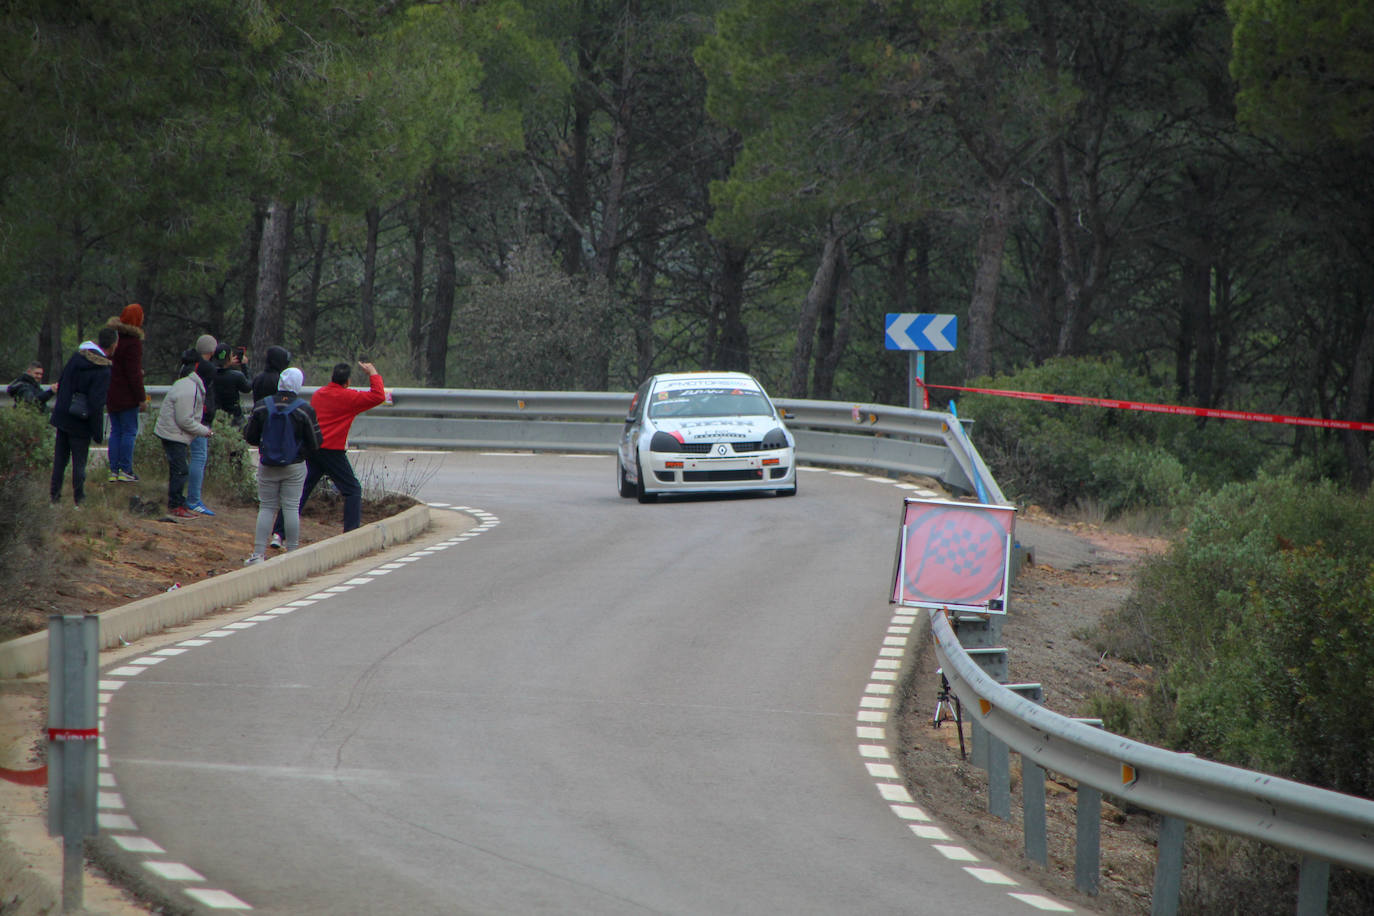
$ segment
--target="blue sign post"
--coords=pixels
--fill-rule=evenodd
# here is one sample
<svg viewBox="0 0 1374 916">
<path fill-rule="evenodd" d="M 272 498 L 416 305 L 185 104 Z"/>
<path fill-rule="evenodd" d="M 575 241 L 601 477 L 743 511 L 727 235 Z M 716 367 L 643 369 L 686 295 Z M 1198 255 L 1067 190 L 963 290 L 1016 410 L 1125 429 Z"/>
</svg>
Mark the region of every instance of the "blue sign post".
<svg viewBox="0 0 1374 916">
<path fill-rule="evenodd" d="M 928 400 L 924 394 L 924 351 L 952 351 L 956 349 L 957 331 L 957 316 L 940 314 L 900 313 L 887 313 L 885 319 L 885 344 L 887 349 L 909 351 L 909 407 L 928 408 Z"/>
</svg>

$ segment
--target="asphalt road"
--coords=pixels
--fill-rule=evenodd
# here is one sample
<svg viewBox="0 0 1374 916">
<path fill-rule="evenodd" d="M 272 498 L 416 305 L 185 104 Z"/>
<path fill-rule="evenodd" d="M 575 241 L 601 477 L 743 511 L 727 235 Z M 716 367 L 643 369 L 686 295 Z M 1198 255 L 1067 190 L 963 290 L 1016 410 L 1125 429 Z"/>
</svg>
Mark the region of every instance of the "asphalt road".
<svg viewBox="0 0 1374 916">
<path fill-rule="evenodd" d="M 273 914 L 981 914 L 1034 913 L 1051 903 L 1026 883 L 1003 885 L 957 855 L 958 838 L 938 839 L 938 823 L 913 822 L 880 784 L 882 721 L 860 718 L 876 663 L 894 620 L 886 598 L 903 492 L 889 483 L 822 472 L 803 473 L 798 497 L 696 498 L 645 505 L 616 496 L 611 457 L 459 455 L 416 458 L 435 467 L 421 496 L 472 514 L 479 525 L 460 538 L 366 576 L 367 561 L 331 596 L 202 641 L 123 682 L 107 704 L 106 753 L 128 834 L 160 849 L 138 866 L 176 876 L 181 865 L 201 898 Z"/>
</svg>

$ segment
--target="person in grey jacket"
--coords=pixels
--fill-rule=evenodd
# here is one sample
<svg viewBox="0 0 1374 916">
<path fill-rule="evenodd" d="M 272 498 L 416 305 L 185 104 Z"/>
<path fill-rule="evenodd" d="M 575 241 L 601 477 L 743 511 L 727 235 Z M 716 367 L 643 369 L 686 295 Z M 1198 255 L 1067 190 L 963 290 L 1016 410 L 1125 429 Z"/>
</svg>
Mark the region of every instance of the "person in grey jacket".
<svg viewBox="0 0 1374 916">
<path fill-rule="evenodd" d="M 169 468 L 168 491 L 168 507 L 170 516 L 182 519 L 198 518 L 199 514 L 188 509 L 185 490 L 189 479 L 190 444 L 195 438 L 213 436 L 213 430 L 201 422 L 205 398 L 205 384 L 198 373 L 190 371 L 177 380 L 171 387 L 161 404 L 154 432 L 161 439 Z"/>
</svg>

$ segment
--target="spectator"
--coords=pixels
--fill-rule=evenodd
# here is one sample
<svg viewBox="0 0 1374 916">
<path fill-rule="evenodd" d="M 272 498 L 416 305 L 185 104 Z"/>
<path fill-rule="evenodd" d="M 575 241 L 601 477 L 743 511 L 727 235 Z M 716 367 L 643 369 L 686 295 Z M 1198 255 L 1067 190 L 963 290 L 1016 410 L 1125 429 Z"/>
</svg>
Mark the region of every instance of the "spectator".
<svg viewBox="0 0 1374 916">
<path fill-rule="evenodd" d="M 188 508 L 185 491 L 189 478 L 189 444 L 197 439 L 207 439 L 214 434 L 212 429 L 201 422 L 204 407 L 205 387 L 201 376 L 194 371 L 196 353 L 183 354 L 183 371 L 180 378 L 173 384 L 161 404 L 154 431 L 162 442 L 169 468 L 168 487 L 168 511 L 174 518 L 191 519 L 200 516 Z"/>
<path fill-rule="evenodd" d="M 202 414 L 199 419 L 202 426 L 211 427 L 216 409 L 214 383 L 217 372 L 212 358 L 218 346 L 216 339 L 211 335 L 205 334 L 199 337 L 194 348 L 196 357 L 194 370 L 202 382 L 203 399 Z M 198 436 L 191 439 L 189 447 L 189 472 L 187 488 L 186 504 L 189 511 L 208 516 L 215 516 L 214 512 L 205 505 L 202 498 L 202 488 L 208 457 L 208 437 Z"/>
<path fill-rule="evenodd" d="M 252 387 L 247 377 L 242 370 L 246 353 L 245 347 L 230 347 L 226 344 L 220 344 L 214 355 L 214 360 L 217 365 L 213 388 L 214 392 L 216 409 L 225 413 L 230 419 L 232 425 L 237 428 L 243 425 L 244 417 L 241 401 L 241 394 L 252 392 Z"/>
<path fill-rule="evenodd" d="M 253 553 L 245 562 L 245 566 L 264 562 L 267 543 L 279 513 L 284 525 L 286 551 L 295 550 L 299 543 L 299 508 L 307 471 L 307 459 L 316 453 L 322 443 L 322 435 L 313 409 L 298 393 L 303 383 L 303 374 L 298 368 L 287 368 L 280 372 L 277 393 L 256 403 L 244 431 L 244 440 L 259 447 L 260 453 L 257 475 L 259 502 Z M 273 410 L 284 410 L 290 441 L 273 435 L 271 425 Z"/>
<path fill-rule="evenodd" d="M 359 362 L 359 366 L 369 375 L 370 388 L 367 392 L 347 388 L 351 370 L 347 363 L 338 363 L 333 368 L 330 383 L 318 389 L 311 400 L 323 437 L 323 445 L 308 462 L 308 471 L 301 500 L 302 511 L 309 496 L 321 477 L 328 476 L 344 500 L 343 529 L 346 533 L 361 525 L 362 488 L 347 457 L 347 441 L 352 422 L 357 415 L 382 403 L 386 399 L 383 380 L 371 362 Z"/>
<path fill-rule="evenodd" d="M 252 383 L 252 395 L 254 404 L 277 392 L 279 373 L 288 366 L 290 359 L 290 354 L 283 346 L 269 346 L 265 353 L 266 367 L 263 371 L 254 376 Z"/>
<path fill-rule="evenodd" d="M 141 305 L 134 303 L 125 307 L 119 316 L 110 318 L 107 324 L 118 332 L 118 346 L 112 358 L 110 387 L 107 403 L 110 422 L 108 457 L 109 481 L 136 481 L 140 478 L 133 471 L 134 446 L 138 431 L 139 411 L 147 409 L 147 396 L 144 385 L 143 348 L 145 333 L 142 327 L 144 318 Z"/>
<path fill-rule="evenodd" d="M 110 357 L 116 350 L 119 335 L 113 327 L 101 328 L 96 342 L 84 341 L 64 366 L 57 388 L 58 392 L 49 422 L 56 430 L 54 462 L 50 486 L 50 499 L 54 505 L 59 501 L 67 464 L 71 462 L 73 498 L 79 508 L 85 497 L 86 468 L 91 441 L 102 443 L 104 436 L 104 411 L 111 378 Z"/>
<path fill-rule="evenodd" d="M 45 414 L 50 410 L 47 403 L 56 393 L 53 387 L 45 387 L 41 384 L 44 373 L 43 365 L 35 360 L 29 364 L 26 371 L 13 381 L 7 388 L 7 392 L 14 400 L 15 406 L 24 405 L 31 406 Z"/>
</svg>

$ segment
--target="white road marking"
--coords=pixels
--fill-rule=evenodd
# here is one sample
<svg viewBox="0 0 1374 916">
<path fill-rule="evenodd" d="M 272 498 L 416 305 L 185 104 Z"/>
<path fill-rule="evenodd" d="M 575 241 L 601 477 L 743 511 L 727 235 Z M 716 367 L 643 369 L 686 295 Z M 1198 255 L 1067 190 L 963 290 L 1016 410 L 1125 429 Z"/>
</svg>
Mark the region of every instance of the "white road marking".
<svg viewBox="0 0 1374 916">
<path fill-rule="evenodd" d="M 1017 893 L 1010 893 L 1009 896 L 1042 911 L 1057 912 L 1074 912 L 1071 908 L 1042 895 Z"/>
<path fill-rule="evenodd" d="M 183 881 L 205 881 L 204 876 L 184 864 L 176 862 L 154 861 L 143 861 L 143 866 L 150 871 L 168 880 Z"/>
<path fill-rule="evenodd" d="M 884 745 L 860 744 L 859 751 L 862 757 L 874 759 L 890 759 L 890 755 L 888 750 Z"/>
<path fill-rule="evenodd" d="M 910 805 L 891 805 L 891 810 L 901 819 L 908 820 L 929 821 L 930 819 L 921 808 Z"/>
<path fill-rule="evenodd" d="M 1018 882 L 995 869 L 975 867 L 964 867 L 965 871 L 981 882 L 992 885 L 1016 886 Z"/>
<path fill-rule="evenodd" d="M 915 835 L 923 839 L 934 840 L 942 840 L 946 841 L 952 839 L 941 828 L 932 825 L 914 824 L 909 827 Z"/>
<path fill-rule="evenodd" d="M 872 763 L 870 762 L 865 764 L 867 771 L 871 777 L 879 779 L 899 779 L 900 775 L 895 768 L 891 764 L 881 763 Z"/>
<path fill-rule="evenodd" d="M 112 836 L 114 842 L 126 851 L 130 852 L 156 854 L 164 854 L 165 850 L 159 845 L 146 837 L 136 836 L 128 836 L 116 834 Z"/>
<path fill-rule="evenodd" d="M 877 786 L 880 793 L 884 799 L 890 802 L 894 802 L 911 803 L 913 800 L 905 786 L 891 783 L 878 783 Z"/>
<path fill-rule="evenodd" d="M 124 666 L 107 672 L 108 675 L 114 677 L 130 677 L 135 676 L 147 670 L 145 666 Z"/>
<path fill-rule="evenodd" d="M 891 684 L 883 684 L 869 683 L 866 689 L 866 693 L 876 695 L 889 695 L 893 694 L 895 690 L 895 686 Z"/>
<path fill-rule="evenodd" d="M 933 848 L 948 859 L 955 861 L 963 861 L 974 862 L 979 861 L 978 857 L 970 851 L 960 846 L 933 844 Z"/>
<path fill-rule="evenodd" d="M 103 830 L 122 830 L 133 831 L 137 829 L 133 819 L 126 815 L 97 812 L 97 826 Z"/>
<path fill-rule="evenodd" d="M 214 889 L 188 888 L 184 892 L 205 906 L 217 909 L 233 909 L 252 910 L 251 906 L 227 891 Z"/>
</svg>

